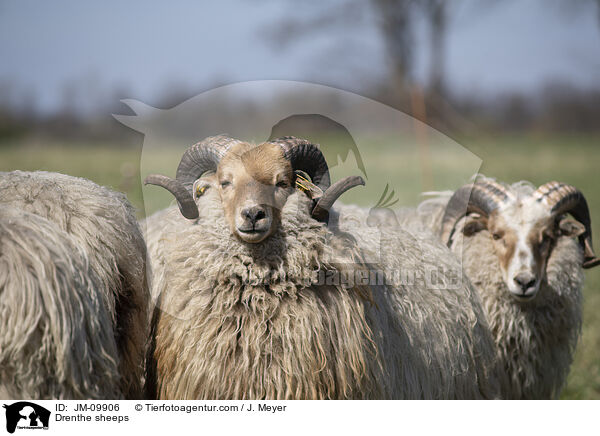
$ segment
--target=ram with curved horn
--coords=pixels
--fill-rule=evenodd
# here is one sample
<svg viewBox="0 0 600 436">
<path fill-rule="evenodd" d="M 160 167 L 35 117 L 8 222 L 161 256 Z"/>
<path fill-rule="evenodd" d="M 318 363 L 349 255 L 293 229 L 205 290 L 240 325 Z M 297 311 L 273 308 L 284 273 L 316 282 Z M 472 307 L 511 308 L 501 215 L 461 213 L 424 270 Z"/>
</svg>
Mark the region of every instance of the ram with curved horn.
<svg viewBox="0 0 600 436">
<path fill-rule="evenodd" d="M 592 242 L 591 219 L 587 202 L 583 194 L 576 188 L 572 186 L 557 182 L 550 182 L 541 186 L 534 194 L 536 201 L 543 203 L 550 209 L 550 214 L 555 217 L 560 217 L 565 214 L 571 214 L 579 223 L 583 224 L 585 231 L 579 235 L 579 241 L 584 251 L 584 257 L 583 268 L 589 269 L 600 264 L 600 258 L 596 257 L 593 248 Z"/>
<path fill-rule="evenodd" d="M 177 170 L 176 179 L 154 174 L 147 177 L 145 183 L 161 186 L 173 194 L 177 201 L 182 215 L 189 219 L 197 219 L 198 211 L 194 201 L 194 182 L 207 172 L 218 172 L 221 195 L 231 197 L 230 187 L 234 178 L 237 186 L 252 185 L 247 189 L 242 189 L 240 197 L 246 200 L 244 205 L 235 206 L 235 196 L 229 199 L 234 201 L 228 203 L 228 219 L 232 225 L 237 223 L 236 231 L 240 237 L 248 242 L 259 242 L 271 233 L 277 225 L 278 216 L 276 210 L 280 210 L 289 194 L 293 191 L 297 171 L 305 172 L 311 178 L 308 182 L 314 184 L 323 195 L 318 198 L 313 198 L 312 215 L 320 221 L 327 221 L 328 211 L 338 197 L 354 186 L 364 185 L 364 180 L 358 176 L 347 177 L 330 186 L 330 176 L 326 161 L 318 147 L 310 142 L 289 136 L 280 138 L 255 146 L 224 136 L 217 136 L 208 138 L 191 147 L 184 153 Z M 225 155 L 229 165 L 218 166 Z M 256 233 L 265 237 L 257 238 L 247 236 Z M 248 202 L 248 193 L 254 201 Z"/>
<path fill-rule="evenodd" d="M 437 238 L 414 238 L 400 231 L 382 229 L 382 239 L 366 238 L 361 228 L 335 227 L 336 211 L 332 211 L 332 225 L 323 225 L 335 200 L 348 189 L 363 182 L 358 176 L 330 183 L 329 169 L 318 147 L 303 139 L 284 137 L 257 146 L 219 136 L 208 139 L 186 151 L 175 179 L 161 178 L 153 179 L 180 194 L 179 205 L 193 204 L 199 218 L 186 220 L 174 206 L 146 218 L 147 242 L 153 273 L 154 309 L 146 378 L 148 398 L 168 399 L 275 399 L 498 398 L 499 385 L 493 341 L 478 297 L 453 256 Z M 394 282 L 394 273 L 409 269 L 418 279 L 407 284 Z M 440 273 L 434 285 L 424 278 L 434 269 Z M 376 250 L 381 250 L 380 263 L 367 262 Z M 378 281 L 385 273 L 386 283 Z"/>
<path fill-rule="evenodd" d="M 600 259 L 595 256 L 592 245 L 591 219 L 587 202 L 583 194 L 575 187 L 557 182 L 550 182 L 541 186 L 529 197 L 519 200 L 509 190 L 495 182 L 487 181 L 463 186 L 453 195 L 447 205 L 442 222 L 441 236 L 443 241 L 449 244 L 454 232 L 456 223 L 460 218 L 471 213 L 478 213 L 481 218 L 477 225 L 472 223 L 465 231 L 481 230 L 482 226 L 494 227 L 495 221 L 502 220 L 498 216 L 510 215 L 513 210 L 519 211 L 511 222 L 518 220 L 529 225 L 535 231 L 542 231 L 548 240 L 558 235 L 577 236 L 583 250 L 584 258 L 582 264 L 583 268 L 590 268 L 600 264 Z M 513 270 L 520 272 L 526 268 L 521 265 L 512 265 Z M 506 232 L 500 229 L 495 235 L 496 240 L 500 239 Z M 541 256 L 538 268 L 533 268 L 540 272 L 545 259 Z M 564 214 L 571 214 L 577 221 L 565 220 Z M 522 287 L 521 291 L 528 290 L 514 276 L 514 281 Z M 533 273 L 534 278 L 542 278 L 537 274 Z M 532 244 L 525 242 L 533 250 Z M 545 224 L 544 228 L 540 230 L 541 224 Z M 508 261 L 504 264 L 509 268 Z M 527 238 L 526 234 L 520 237 Z"/>
<path fill-rule="evenodd" d="M 502 396 L 509 398 L 554 398 L 559 394 L 565 382 L 580 332 L 582 312 L 583 268 L 590 268 L 600 263 L 592 248 L 591 219 L 585 197 L 576 187 L 557 182 L 549 182 L 537 188 L 526 182 L 507 185 L 483 177 L 473 184 L 466 185 L 455 192 L 447 203 L 439 231 L 442 239 L 462 260 L 464 270 L 480 293 L 497 346 L 500 359 L 510 378 Z"/>
</svg>

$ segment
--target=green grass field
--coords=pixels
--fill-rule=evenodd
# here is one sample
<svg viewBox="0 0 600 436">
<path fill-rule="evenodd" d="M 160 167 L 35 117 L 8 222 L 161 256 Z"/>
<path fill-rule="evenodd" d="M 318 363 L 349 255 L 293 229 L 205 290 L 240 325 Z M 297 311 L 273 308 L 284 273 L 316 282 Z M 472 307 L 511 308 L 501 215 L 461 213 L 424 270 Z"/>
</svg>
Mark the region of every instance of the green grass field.
<svg viewBox="0 0 600 436">
<path fill-rule="evenodd" d="M 461 144 L 482 159 L 481 173 L 509 182 L 526 179 L 538 185 L 554 179 L 576 186 L 584 192 L 591 210 L 594 234 L 597 235 L 596 250 L 600 251 L 600 178 L 598 166 L 600 159 L 600 136 L 505 136 L 498 138 L 464 139 Z M 169 195 L 147 190 L 143 198 L 140 179 L 141 140 L 138 148 L 119 144 L 98 143 L 94 144 L 61 144 L 38 139 L 29 139 L 0 144 L 0 171 L 20 170 L 42 170 L 55 171 L 88 178 L 100 184 L 125 192 L 138 211 L 138 217 L 144 217 L 146 209 L 151 212 L 165 205 L 169 200 Z M 600 399 L 600 268 L 586 271 L 586 285 L 584 291 L 584 318 L 583 331 L 567 386 L 562 395 L 563 399 Z M 412 193 L 416 188 L 428 187 L 427 183 L 413 186 L 409 166 L 405 171 L 405 179 L 398 175 L 398 166 L 385 155 L 371 157 L 373 163 L 369 169 L 373 178 L 384 180 L 400 177 L 401 187 L 395 187 L 401 204 L 412 205 L 401 188 L 407 186 Z M 168 174 L 173 174 L 178 159 L 158 153 L 146 155 L 145 167 L 159 168 Z M 458 167 L 462 162 L 443 157 L 439 166 L 435 165 L 430 169 L 435 176 L 445 167 Z M 373 199 L 359 196 L 356 201 L 366 204 Z M 434 187 L 445 186 L 443 176 Z M 434 148 L 430 153 L 438 153 Z"/>
</svg>

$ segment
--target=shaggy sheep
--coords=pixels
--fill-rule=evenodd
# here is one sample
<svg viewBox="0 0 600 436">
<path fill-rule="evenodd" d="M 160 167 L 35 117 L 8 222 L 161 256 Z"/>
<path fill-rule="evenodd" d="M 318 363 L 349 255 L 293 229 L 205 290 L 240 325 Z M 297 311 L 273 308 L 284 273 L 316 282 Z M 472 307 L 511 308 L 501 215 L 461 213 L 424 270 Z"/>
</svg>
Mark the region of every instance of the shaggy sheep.
<svg viewBox="0 0 600 436">
<path fill-rule="evenodd" d="M 9 173 L 0 173 L 0 208 L 11 207 L 40 217 L 51 223 L 36 233 L 40 238 L 54 241 L 53 247 L 47 247 L 49 253 L 60 252 L 62 257 L 56 257 L 57 266 L 51 263 L 52 257 L 39 258 L 36 262 L 38 270 L 30 276 L 13 277 L 5 272 L 4 281 L 27 280 L 29 294 L 23 293 L 21 298 L 2 299 L 8 312 L 13 313 L 11 307 L 21 307 L 23 299 L 37 299 L 44 302 L 55 295 L 60 295 L 60 305 L 54 300 L 40 312 L 46 318 L 38 320 L 34 315 L 42 308 L 30 308 L 31 312 L 24 312 L 25 319 L 1 320 L 14 323 L 13 330 L 5 339 L 19 341 L 14 347 L 33 347 L 33 343 L 24 342 L 26 337 L 39 344 L 38 359 L 45 360 L 46 370 L 51 372 L 49 351 L 51 342 L 67 348 L 74 343 L 81 354 L 63 355 L 64 359 L 73 358 L 86 370 L 79 370 L 74 361 L 59 362 L 63 369 L 59 376 L 67 383 L 82 382 L 75 386 L 55 386 L 48 390 L 19 380 L 23 387 L 21 391 L 9 390 L 15 396 L 38 398 L 137 398 L 141 396 L 145 344 L 147 340 L 147 318 L 148 290 L 145 267 L 146 257 L 145 244 L 131 206 L 122 194 L 116 193 L 86 180 L 55 173 L 14 171 Z M 23 265 L 18 268 L 18 262 L 34 262 L 37 251 L 22 245 L 22 260 L 9 258 L 3 245 L 2 250 L 3 261 L 12 263 L 15 273 L 29 270 Z M 72 331 L 73 336 L 68 339 L 56 337 L 68 332 L 64 323 L 82 323 L 81 329 Z M 53 279 L 55 283 L 43 283 L 42 277 L 49 277 L 52 270 L 60 270 L 62 275 Z M 114 360 L 117 367 L 110 376 L 102 359 Z M 79 300 L 88 305 L 75 311 L 68 306 Z M 14 360 L 24 375 L 28 360 Z M 37 322 L 46 324 L 43 334 L 34 331 Z M 14 382 L 4 371 L 1 384 L 9 384 Z M 87 323 L 94 323 L 95 330 L 83 328 Z M 85 300 L 80 296 L 87 288 L 90 292 Z M 7 293 L 9 288 L 0 286 L 0 292 Z M 94 372 L 97 365 L 105 369 L 100 372 Z M 76 272 L 80 277 L 65 277 Z M 67 373 L 65 368 L 72 368 L 73 373 Z M 44 247 L 44 242 L 39 240 L 38 245 Z M 94 334 L 93 342 L 88 338 Z M 84 352 L 87 346 L 91 352 Z M 40 283 L 35 283 L 36 276 Z"/>
<path fill-rule="evenodd" d="M 68 234 L 46 219 L 21 210 L 2 206 L 0 210 L 0 329 L 0 382 L 4 398 L 116 398 L 120 397 L 118 363 L 116 342 L 111 329 L 104 328 L 112 323 L 112 317 L 101 292 L 101 280 L 91 268 L 86 252 Z"/>
<path fill-rule="evenodd" d="M 580 332 L 582 319 L 582 298 L 583 276 L 582 267 L 589 268 L 600 262 L 593 254 L 589 213 L 585 199 L 579 191 L 571 186 L 553 182 L 543 185 L 537 189 L 529 183 L 522 182 L 507 186 L 488 179 L 482 179 L 457 191 L 449 201 L 439 227 L 443 239 L 462 260 L 464 270 L 481 295 L 489 324 L 496 341 L 500 361 L 509 377 L 502 390 L 503 397 L 519 399 L 546 399 L 558 397 L 565 382 Z M 571 214 L 577 221 L 566 219 L 566 214 Z M 435 202 L 429 202 L 430 208 L 436 209 Z M 446 203 L 447 198 L 436 204 Z M 579 244 L 574 238 L 579 236 Z"/>
<path fill-rule="evenodd" d="M 342 181 L 330 187 L 328 169 L 317 147 L 296 138 L 284 138 L 256 146 L 223 137 L 209 138 L 188 150 L 181 161 L 176 179 L 152 176 L 148 180 L 166 187 L 175 194 L 181 211 L 193 220 L 184 220 L 174 206 L 147 219 L 148 244 L 153 270 L 153 293 L 158 299 L 152 322 L 154 342 L 150 348 L 147 379 L 150 395 L 162 399 L 473 398 L 493 398 L 499 395 L 493 343 L 477 296 L 448 250 L 435 240 L 413 237 L 399 230 L 383 234 L 380 245 L 366 239 L 364 248 L 345 230 L 333 231 L 313 216 L 325 220 L 334 198 L 357 181 Z M 293 176 L 299 171 L 324 192 L 318 201 L 309 197 Z M 382 265 L 365 264 L 365 252 L 382 250 Z M 394 281 L 394 272 L 410 271 L 413 277 L 406 282 Z M 428 282 L 428 271 L 438 272 L 437 283 Z"/>
</svg>

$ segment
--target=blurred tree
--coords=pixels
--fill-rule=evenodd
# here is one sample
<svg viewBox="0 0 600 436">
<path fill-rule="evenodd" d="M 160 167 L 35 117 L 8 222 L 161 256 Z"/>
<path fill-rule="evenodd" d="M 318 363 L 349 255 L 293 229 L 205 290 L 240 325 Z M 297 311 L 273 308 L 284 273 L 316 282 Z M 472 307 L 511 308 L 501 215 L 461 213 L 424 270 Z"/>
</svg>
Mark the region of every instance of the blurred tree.
<svg viewBox="0 0 600 436">
<path fill-rule="evenodd" d="M 571 15 L 575 13 L 579 13 L 583 11 L 588 12 L 589 7 L 593 8 L 599 27 L 600 25 L 600 0 L 557 0 L 558 5 L 562 11 L 566 15 Z"/>
<path fill-rule="evenodd" d="M 447 11 L 448 0 L 422 0 L 419 4 L 426 18 L 430 37 L 430 53 L 429 76 L 429 92 L 439 96 L 444 96 L 445 92 L 445 44 L 448 20 Z"/>
<path fill-rule="evenodd" d="M 381 101 L 410 113 L 417 118 L 446 131 L 466 130 L 465 123 L 449 105 L 445 77 L 446 39 L 451 10 L 453 14 L 459 9 L 460 3 L 447 0 L 370 0 L 366 2 L 355 0 L 339 0 L 325 5 L 321 2 L 303 4 L 303 8 L 294 9 L 294 14 L 285 16 L 263 33 L 275 47 L 282 48 L 306 38 L 315 38 L 316 33 L 339 33 L 339 38 L 329 38 L 343 43 L 345 37 L 360 25 L 374 27 L 379 33 L 386 56 L 385 64 L 387 80 L 379 81 L 376 85 L 357 91 L 366 93 Z M 428 33 L 429 52 L 428 76 L 423 84 L 415 83 L 414 70 L 418 55 L 415 51 L 417 32 L 422 29 Z M 334 55 L 339 58 L 344 50 L 338 49 Z M 497 0 L 484 0 L 489 3 Z"/>
<path fill-rule="evenodd" d="M 416 23 L 423 19 L 429 36 L 429 69 L 427 83 L 428 92 L 440 97 L 445 95 L 445 79 L 446 37 L 449 21 L 449 0 L 371 0 L 367 2 L 355 0 L 341 0 L 324 7 L 319 1 L 308 5 L 309 12 L 303 14 L 294 9 L 294 15 L 281 19 L 278 25 L 271 27 L 264 33 L 271 43 L 279 48 L 284 47 L 303 38 L 314 37 L 315 32 L 347 31 L 361 24 L 374 25 L 367 17 L 372 16 L 379 31 L 388 59 L 389 76 L 392 86 L 387 92 L 393 91 L 396 97 L 403 95 L 413 84 L 413 73 L 416 57 L 413 49 L 415 45 Z"/>
<path fill-rule="evenodd" d="M 414 44 L 412 17 L 413 8 L 416 3 L 414 0 L 372 0 L 371 2 L 378 16 L 378 23 L 385 45 L 387 53 L 390 57 L 392 82 L 396 92 L 404 92 L 410 83 L 414 58 L 412 48 Z"/>
<path fill-rule="evenodd" d="M 315 38 L 316 33 L 326 33 L 339 32 L 348 34 L 357 27 L 362 25 L 373 26 L 373 18 L 381 36 L 388 59 L 389 75 L 393 84 L 392 91 L 398 95 L 405 90 L 411 84 L 414 59 L 412 47 L 414 46 L 413 33 L 413 16 L 415 0 L 371 0 L 367 2 L 356 0 L 341 0 L 324 5 L 322 2 L 303 4 L 304 11 L 300 12 L 294 8 L 294 16 L 285 16 L 279 20 L 278 24 L 270 27 L 262 32 L 269 42 L 280 49 L 307 38 Z"/>
</svg>

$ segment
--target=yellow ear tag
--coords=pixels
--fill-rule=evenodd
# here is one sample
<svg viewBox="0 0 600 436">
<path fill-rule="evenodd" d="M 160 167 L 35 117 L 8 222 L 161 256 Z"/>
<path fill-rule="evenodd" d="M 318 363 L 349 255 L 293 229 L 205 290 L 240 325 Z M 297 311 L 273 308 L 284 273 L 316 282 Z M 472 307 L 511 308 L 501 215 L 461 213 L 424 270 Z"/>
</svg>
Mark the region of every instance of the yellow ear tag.
<svg viewBox="0 0 600 436">
<path fill-rule="evenodd" d="M 322 197 L 323 191 L 319 187 L 312 183 L 310 176 L 305 172 L 301 170 L 295 170 L 296 180 L 295 185 L 297 189 L 306 194 L 309 198 L 314 199 Z"/>
<path fill-rule="evenodd" d="M 195 192 L 196 194 L 196 199 L 204 194 L 207 188 L 207 186 L 206 185 L 202 186 L 198 185 Z"/>
</svg>

